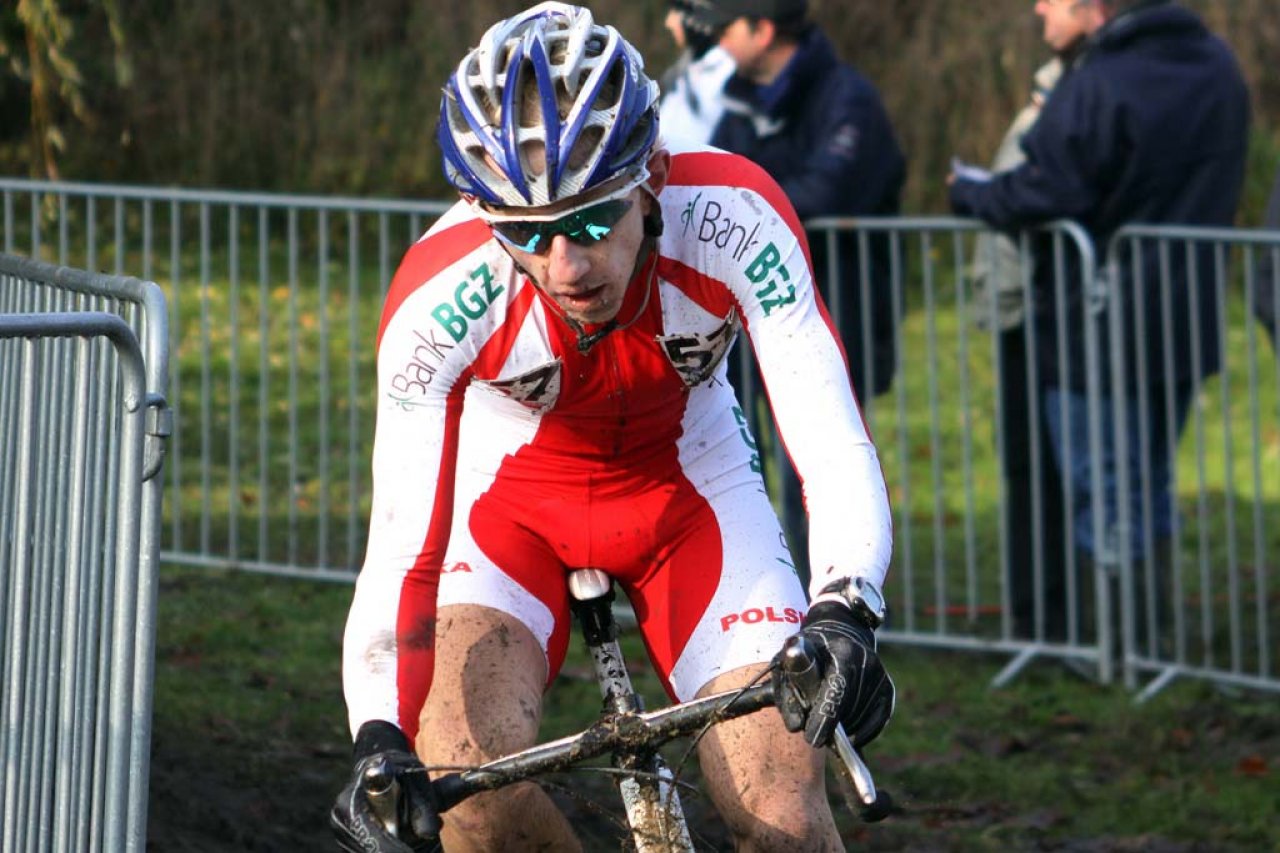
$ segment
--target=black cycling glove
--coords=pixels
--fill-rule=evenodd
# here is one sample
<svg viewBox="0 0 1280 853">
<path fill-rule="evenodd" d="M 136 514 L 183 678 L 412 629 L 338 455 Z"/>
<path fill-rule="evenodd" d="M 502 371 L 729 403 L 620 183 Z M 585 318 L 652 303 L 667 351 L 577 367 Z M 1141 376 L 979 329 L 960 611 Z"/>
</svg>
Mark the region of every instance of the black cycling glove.
<svg viewBox="0 0 1280 853">
<path fill-rule="evenodd" d="M 409 747 L 408 740 L 398 727 L 386 721 L 370 721 L 362 725 L 356 737 L 354 752 L 355 766 L 351 780 L 338 796 L 331 811 L 330 823 L 339 847 L 348 853 L 427 853 L 436 849 L 441 826 L 433 792 L 425 768 Z"/>
<path fill-rule="evenodd" d="M 810 608 L 798 635 L 787 642 L 803 642 L 813 659 L 814 668 L 806 673 L 787 667 L 781 652 L 774 658 L 772 676 L 775 700 L 787 730 L 793 732 L 804 730 L 806 741 L 815 747 L 829 746 L 837 721 L 842 724 L 853 745 L 860 748 L 873 740 L 887 724 L 894 710 L 895 689 L 877 654 L 874 630 L 857 614 L 842 602 L 820 601 Z"/>
</svg>

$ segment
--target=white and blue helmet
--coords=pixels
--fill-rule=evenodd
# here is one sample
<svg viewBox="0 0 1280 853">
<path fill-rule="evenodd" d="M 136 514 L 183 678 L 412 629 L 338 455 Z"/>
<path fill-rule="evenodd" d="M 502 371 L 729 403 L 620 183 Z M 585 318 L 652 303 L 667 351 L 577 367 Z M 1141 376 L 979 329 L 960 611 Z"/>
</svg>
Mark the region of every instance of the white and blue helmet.
<svg viewBox="0 0 1280 853">
<path fill-rule="evenodd" d="M 596 24 L 589 9 L 558 2 L 543 2 L 490 28 L 457 67 L 444 88 L 438 134 L 447 180 L 464 195 L 494 206 L 544 206 L 574 196 L 614 178 L 642 170 L 657 137 L 658 86 L 644 74 L 642 56 L 613 27 Z"/>
</svg>

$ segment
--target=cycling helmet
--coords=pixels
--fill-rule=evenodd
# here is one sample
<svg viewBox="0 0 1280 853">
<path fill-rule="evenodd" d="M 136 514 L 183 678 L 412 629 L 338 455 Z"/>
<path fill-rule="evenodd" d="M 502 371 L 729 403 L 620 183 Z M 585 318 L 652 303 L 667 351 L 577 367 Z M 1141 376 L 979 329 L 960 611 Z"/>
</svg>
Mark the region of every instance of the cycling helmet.
<svg viewBox="0 0 1280 853">
<path fill-rule="evenodd" d="M 444 87 L 438 133 L 446 179 L 463 194 L 483 203 L 500 206 L 543 206 L 571 197 L 614 178 L 642 171 L 657 136 L 658 86 L 644 74 L 642 57 L 613 27 L 595 24 L 590 10 L 559 2 L 544 2 L 491 27 L 463 59 Z"/>
</svg>

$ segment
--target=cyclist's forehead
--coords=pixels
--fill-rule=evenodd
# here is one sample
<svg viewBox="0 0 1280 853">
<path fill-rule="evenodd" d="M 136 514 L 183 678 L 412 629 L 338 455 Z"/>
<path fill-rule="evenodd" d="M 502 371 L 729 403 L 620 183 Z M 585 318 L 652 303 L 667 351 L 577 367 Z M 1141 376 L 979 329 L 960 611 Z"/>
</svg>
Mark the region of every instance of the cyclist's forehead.
<svg viewBox="0 0 1280 853">
<path fill-rule="evenodd" d="M 485 211 L 494 218 L 507 218 L 517 220 L 552 219 L 588 208 L 599 202 L 612 198 L 630 197 L 630 191 L 624 196 L 618 193 L 629 185 L 635 186 L 635 176 L 623 175 L 612 179 L 585 192 L 558 201 L 552 204 L 538 207 L 499 207 L 488 205 L 483 205 Z"/>
</svg>

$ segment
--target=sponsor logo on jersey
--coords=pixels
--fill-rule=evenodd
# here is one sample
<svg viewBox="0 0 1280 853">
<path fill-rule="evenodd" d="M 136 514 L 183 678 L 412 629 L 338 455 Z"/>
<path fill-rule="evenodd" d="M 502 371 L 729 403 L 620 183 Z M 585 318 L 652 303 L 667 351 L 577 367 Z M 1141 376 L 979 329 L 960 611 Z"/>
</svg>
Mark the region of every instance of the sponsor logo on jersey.
<svg viewBox="0 0 1280 853">
<path fill-rule="evenodd" d="M 448 574 L 460 572 L 473 573 L 473 570 L 469 563 L 463 561 L 459 561 L 443 566 L 441 570 L 442 574 Z"/>
<path fill-rule="evenodd" d="M 732 410 L 739 429 L 740 437 L 751 452 L 751 456 L 749 464 L 751 470 L 756 473 L 762 473 L 762 467 L 757 445 L 750 431 L 747 419 L 741 407 L 735 405 Z"/>
<path fill-rule="evenodd" d="M 414 344 L 408 362 L 391 378 L 388 396 L 405 410 L 427 405 L 418 398 L 424 395 L 447 356 L 447 351 L 455 349 L 455 344 L 443 339 L 434 327 L 423 332 L 415 329 L 412 333 Z"/>
<path fill-rule="evenodd" d="M 434 307 L 430 313 L 455 342 L 460 342 L 466 335 L 470 321 L 477 320 L 485 314 L 505 288 L 500 284 L 495 284 L 488 263 L 469 273 L 467 279 L 456 286 L 452 302 L 443 302 Z"/>
<path fill-rule="evenodd" d="M 683 227 L 682 236 L 688 237 L 692 233 L 698 241 L 713 245 L 722 250 L 727 250 L 735 261 L 741 261 L 754 246 L 758 245 L 757 235 L 760 229 L 760 222 L 755 222 L 750 228 L 731 217 L 722 204 L 712 199 L 702 200 L 703 194 L 699 193 L 686 207 L 680 217 Z"/>
<path fill-rule="evenodd" d="M 749 625 L 765 623 L 776 623 L 799 624 L 803 615 L 799 610 L 789 607 L 785 608 L 769 606 L 748 608 L 740 612 L 730 613 L 721 617 L 720 622 L 722 632 L 727 632 L 735 625 Z"/>
<path fill-rule="evenodd" d="M 785 264 L 781 263 L 781 251 L 770 241 L 748 266 L 744 274 L 752 283 L 765 285 L 754 293 L 767 317 L 774 310 L 784 305 L 794 303 L 796 299 L 795 285 L 789 283 L 792 277 Z"/>
<path fill-rule="evenodd" d="M 513 377 L 497 380 L 477 380 L 478 384 L 536 411 L 544 411 L 552 407 L 558 398 L 561 388 L 562 362 L 558 359 L 554 361 Z"/>
<path fill-rule="evenodd" d="M 738 323 L 736 309 L 731 308 L 729 313 L 718 327 L 708 333 L 696 332 L 674 335 L 660 335 L 656 338 L 660 347 L 687 387 L 692 387 L 701 384 L 712 376 L 727 352 L 734 338 Z"/>
</svg>

